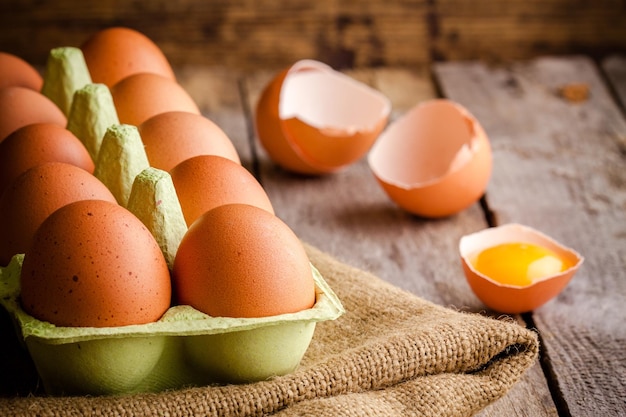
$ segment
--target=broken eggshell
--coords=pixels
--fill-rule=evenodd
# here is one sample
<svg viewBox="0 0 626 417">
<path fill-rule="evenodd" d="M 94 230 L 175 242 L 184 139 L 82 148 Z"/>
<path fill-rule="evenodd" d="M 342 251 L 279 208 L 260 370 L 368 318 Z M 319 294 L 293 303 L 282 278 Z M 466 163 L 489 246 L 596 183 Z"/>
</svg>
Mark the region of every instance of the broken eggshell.
<svg viewBox="0 0 626 417">
<path fill-rule="evenodd" d="M 584 258 L 574 250 L 563 245 L 546 235 L 530 227 L 514 223 L 496 227 L 490 228 L 464 236 L 460 239 L 459 250 L 465 275 L 472 290 L 485 305 L 496 311 L 509 314 L 516 314 L 531 311 L 541 306 L 556 296 L 564 289 L 583 262 Z M 476 270 L 470 260 L 472 256 L 488 248 L 501 244 L 513 242 L 526 242 L 541 246 L 553 251 L 562 259 L 572 266 L 562 272 L 536 280 L 530 285 L 524 286 L 508 285 L 500 283 Z"/>
<path fill-rule="evenodd" d="M 303 174 L 323 174 L 337 171 L 356 161 L 365 155 L 386 125 L 391 109 L 390 101 L 381 93 L 320 62 L 312 60 L 302 60 L 278 74 L 265 89 L 256 107 L 256 126 L 259 140 L 273 161 L 287 170 Z"/>
<path fill-rule="evenodd" d="M 479 122 L 464 108 L 451 100 L 443 99 L 434 99 L 418 104 L 389 126 L 380 136 L 368 155 L 368 162 L 375 177 L 383 189 L 394 202 L 407 211 L 420 216 L 434 218 L 449 216 L 461 211 L 477 201 L 483 194 L 487 186 L 492 170 L 491 148 L 487 137 Z"/>
</svg>

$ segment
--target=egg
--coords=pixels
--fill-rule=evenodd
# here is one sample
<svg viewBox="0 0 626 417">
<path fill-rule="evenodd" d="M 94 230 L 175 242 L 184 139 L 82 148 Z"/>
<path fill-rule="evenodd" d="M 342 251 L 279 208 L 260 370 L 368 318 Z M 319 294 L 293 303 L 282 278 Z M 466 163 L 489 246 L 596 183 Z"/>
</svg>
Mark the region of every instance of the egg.
<svg viewBox="0 0 626 417">
<path fill-rule="evenodd" d="M 390 101 L 381 93 L 320 62 L 309 60 L 299 61 L 276 76 L 264 90 L 257 104 L 255 122 L 259 140 L 273 161 L 287 170 L 303 174 L 323 174 L 338 171 L 355 162 L 365 155 L 386 125 L 391 109 Z"/>
<path fill-rule="evenodd" d="M 492 172 L 492 156 L 489 141 L 478 120 L 459 104 L 447 99 L 435 99 L 420 103 L 390 125 L 372 148 L 368 156 L 368 163 L 376 180 L 392 201 L 405 210 L 416 215 L 429 218 L 440 218 L 455 214 L 465 209 L 480 199 L 487 187 Z"/>
<path fill-rule="evenodd" d="M 309 260 L 302 244 L 290 228 L 276 216 L 260 208 L 244 204 L 227 204 L 208 211 L 192 225 L 182 239 L 174 261 L 173 276 L 174 289 L 178 303 L 187 304 L 209 315 L 219 317 L 263 317 L 296 312 L 311 308 L 315 301 L 315 289 Z"/>
<path fill-rule="evenodd" d="M 125 27 L 109 27 L 96 32 L 80 46 L 90 73 L 94 83 L 101 83 L 111 87 L 119 81 L 130 75 L 142 72 L 148 72 L 158 74 L 173 80 L 175 79 L 175 75 L 168 60 L 159 47 L 149 38 L 137 30 Z"/>
<path fill-rule="evenodd" d="M 0 52 L 0 89 L 5 87 L 14 86 L 18 86 L 28 88 L 37 91 L 41 90 L 43 83 L 43 78 L 37 70 L 30 64 L 20 57 L 6 52 Z"/>
<path fill-rule="evenodd" d="M 180 84 L 170 78 L 151 73 L 137 73 L 124 78 L 111 87 L 111 93 L 120 123 L 138 126 L 150 118 L 158 114 L 171 111 L 184 111 L 200 115 L 200 110 L 195 102 Z"/>
<path fill-rule="evenodd" d="M 563 245 L 535 229 L 519 224 L 513 223 L 487 229 L 462 237 L 459 244 L 459 248 L 463 269 L 470 287 L 482 302 L 492 309 L 503 313 L 514 314 L 526 312 L 536 309 L 560 293 L 583 263 L 584 258 L 576 251 Z"/>
<path fill-rule="evenodd" d="M 70 327 L 110 327 L 149 323 L 158 320 L 171 305 L 171 282 L 169 272 L 163 256 L 154 238 L 141 222 L 130 212 L 117 204 L 100 200 L 82 200 L 63 206 L 48 217 L 35 234 L 32 245 L 25 254 L 20 279 L 22 308 L 33 317 L 59 326 Z"/>
<path fill-rule="evenodd" d="M 203 115 L 178 111 L 172 111 L 156 115 L 143 122 L 138 128 L 151 166 L 168 172 L 181 162 L 191 157 L 204 154 L 221 156 L 240 164 L 240 158 L 232 142 L 220 127 Z"/>
<path fill-rule="evenodd" d="M 63 162 L 77 166 L 90 173 L 94 173 L 94 163 L 82 142 L 72 133 L 64 127 L 50 123 L 36 123 L 19 128 L 8 136 L 4 141 L 0 142 L 0 194 L 16 178 L 28 169 L 45 162 Z"/>
<path fill-rule="evenodd" d="M 52 101 L 42 94 L 29 88 L 16 86 L 0 88 L 0 107 L 2 110 L 0 113 L 0 142 L 4 140 L 7 136 L 19 128 L 29 124 L 42 122 L 49 123 L 53 123 L 65 127 L 67 123 L 67 118 L 63 113 Z"/>
<path fill-rule="evenodd" d="M 61 162 L 48 162 L 31 168 L 16 178 L 0 197 L 0 259 L 0 265 L 7 265 L 13 255 L 23 253 L 29 249 L 36 230 L 47 217 L 60 207 L 78 200 L 93 199 L 98 199 L 116 203 L 114 196 L 96 177 L 81 168 Z"/>
<path fill-rule="evenodd" d="M 218 206 L 231 203 L 241 203 L 256 206 L 274 214 L 273 206 L 267 194 L 261 185 L 251 173 L 244 167 L 229 159 L 214 155 L 201 155 L 187 159 L 169 171 L 188 227 L 199 217 L 206 212 Z"/>
</svg>

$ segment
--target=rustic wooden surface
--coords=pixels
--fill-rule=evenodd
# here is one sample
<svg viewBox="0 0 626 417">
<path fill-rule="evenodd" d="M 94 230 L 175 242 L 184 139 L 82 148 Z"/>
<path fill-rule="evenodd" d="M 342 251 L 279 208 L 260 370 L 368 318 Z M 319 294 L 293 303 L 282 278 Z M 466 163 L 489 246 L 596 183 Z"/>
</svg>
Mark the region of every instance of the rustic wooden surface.
<svg viewBox="0 0 626 417">
<path fill-rule="evenodd" d="M 467 106 L 482 122 L 494 145 L 494 175 L 487 194 L 489 205 L 500 224 L 513 221 L 528 224 L 581 251 L 586 258 L 584 267 L 558 298 L 538 309 L 529 318 L 542 335 L 544 361 L 556 399 L 565 415 L 619 415 L 624 413 L 626 385 L 626 329 L 623 325 L 626 297 L 625 265 L 626 255 L 626 124 L 621 110 L 614 102 L 598 68 L 584 56 L 564 59 L 544 58 L 500 68 L 490 68 L 480 63 L 440 64 L 436 71 L 445 95 Z M 566 100 L 558 92 L 565 86 L 572 83 L 589 85 L 589 99 L 579 103 Z M 620 91 L 624 84 L 615 87 Z"/>
<path fill-rule="evenodd" d="M 423 219 L 403 212 L 388 199 L 375 181 L 364 158 L 337 174 L 311 178 L 291 174 L 275 166 L 261 147 L 254 130 L 254 111 L 259 95 L 276 71 L 241 72 L 197 66 L 177 67 L 178 80 L 197 101 L 204 114 L 220 125 L 234 142 L 244 165 L 257 176 L 272 200 L 277 214 L 303 239 L 348 264 L 364 269 L 421 297 L 450 308 L 498 317 L 476 298 L 465 281 L 458 258 L 459 237 L 495 224 L 518 222 L 533 226 L 581 252 L 586 258 L 583 267 L 562 294 L 534 312 L 511 318 L 538 330 L 542 344 L 541 359 L 506 396 L 483 410 L 479 416 L 554 416 L 625 415 L 626 380 L 626 328 L 623 324 L 626 301 L 626 115 L 616 98 L 624 95 L 626 60 L 617 56 L 599 66 L 585 56 L 551 57 L 515 62 L 507 65 L 491 65 L 481 61 L 454 62 L 418 67 L 411 70 L 385 68 L 352 71 L 348 74 L 379 89 L 392 100 L 394 119 L 421 101 L 442 95 L 462 103 L 478 118 L 490 138 L 494 154 L 494 173 L 482 205 L 477 203 L 459 214 L 440 220 Z M 572 83 L 589 86 L 589 97 L 581 102 L 571 102 L 560 95 L 561 88 Z M 24 387 L 34 382 L 24 373 Z M 19 365 L 1 371 L 15 372 Z"/>
<path fill-rule="evenodd" d="M 301 58 L 311 58 L 324 61 L 337 68 L 403 66 L 411 68 L 438 60 L 480 59 L 494 61 L 529 58 L 538 54 L 559 54 L 581 52 L 600 56 L 609 51 L 626 51 L 626 9 L 622 0 L 597 0 L 591 1 L 547 0 L 541 1 L 509 0 L 505 2 L 494 0 L 380 0 L 352 1 L 328 0 L 303 1 L 275 0 L 259 2 L 254 0 L 220 1 L 193 0 L 163 1 L 142 0 L 129 2 L 106 0 L 95 2 L 79 0 L 3 0 L 0 4 L 0 50 L 19 54 L 35 64 L 42 65 L 50 48 L 61 46 L 77 46 L 98 29 L 113 25 L 125 25 L 142 31 L 158 44 L 175 65 L 199 64 L 251 70 L 286 66 Z"/>
<path fill-rule="evenodd" d="M 282 217 L 302 238 L 350 264 L 372 271 L 390 282 L 440 304 L 468 311 L 489 313 L 472 294 L 459 268 L 457 247 L 460 236 L 489 226 L 513 221 L 528 224 L 579 250 L 586 258 L 584 267 L 560 296 L 531 314 L 518 318 L 539 331 L 542 341 L 542 361 L 503 399 L 484 410 L 482 415 L 575 416 L 623 414 L 626 410 L 623 394 L 626 390 L 626 334 L 623 322 L 626 291 L 624 261 L 626 257 L 626 172 L 625 167 L 626 121 L 609 91 L 621 91 L 623 80 L 612 87 L 606 85 L 598 67 L 586 57 L 546 58 L 493 67 L 481 62 L 446 63 L 435 66 L 434 75 L 443 95 L 464 104 L 482 122 L 494 146 L 494 174 L 486 195 L 486 211 L 478 204 L 451 218 L 435 221 L 416 218 L 397 209 L 378 188 L 364 159 L 340 173 L 320 178 L 305 178 L 284 172 L 269 161 L 258 143 L 251 142 L 257 153 L 256 172 Z M 390 97 L 396 117 L 418 102 L 437 94 L 424 71 L 375 70 L 350 73 L 355 77 L 374 86 Z M 252 110 L 269 74 L 248 78 L 244 90 Z M 574 103 L 561 95 L 562 87 L 581 83 L 589 88 L 588 99 Z M 613 64 L 612 81 L 624 67 Z"/>
</svg>

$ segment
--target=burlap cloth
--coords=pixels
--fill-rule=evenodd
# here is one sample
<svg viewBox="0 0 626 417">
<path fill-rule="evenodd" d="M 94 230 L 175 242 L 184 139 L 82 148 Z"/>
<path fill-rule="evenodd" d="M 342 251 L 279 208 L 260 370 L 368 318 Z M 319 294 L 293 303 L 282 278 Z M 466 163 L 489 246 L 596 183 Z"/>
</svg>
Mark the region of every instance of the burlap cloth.
<svg viewBox="0 0 626 417">
<path fill-rule="evenodd" d="M 335 321 L 318 323 L 312 343 L 298 371 L 293 374 L 254 384 L 192 388 L 155 394 L 107 397 L 33 397 L 0 399 L 0 416 L 25 415 L 52 416 L 206 416 L 210 415 L 343 416 L 470 416 L 505 394 L 537 358 L 538 342 L 535 333 L 514 323 L 440 307 L 401 290 L 368 273 L 345 265 L 312 247 L 307 246 L 310 258 L 343 302 L 347 313 Z"/>
</svg>

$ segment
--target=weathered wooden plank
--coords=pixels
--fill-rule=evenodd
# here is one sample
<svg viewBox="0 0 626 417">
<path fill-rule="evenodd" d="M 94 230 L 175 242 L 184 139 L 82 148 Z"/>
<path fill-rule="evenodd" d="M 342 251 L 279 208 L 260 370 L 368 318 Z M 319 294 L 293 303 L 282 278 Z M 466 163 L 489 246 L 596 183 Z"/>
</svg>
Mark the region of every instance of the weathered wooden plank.
<svg viewBox="0 0 626 417">
<path fill-rule="evenodd" d="M 486 224 L 481 210 L 478 204 L 451 218 L 435 221 L 421 219 L 403 212 L 389 200 L 376 183 L 365 160 L 359 162 L 338 173 L 320 177 L 304 177 L 288 173 L 272 164 L 259 144 L 260 172 L 261 179 L 275 207 L 276 212 L 301 238 L 351 265 L 373 272 L 385 280 L 427 299 L 448 306 L 469 311 L 480 311 L 484 308 L 474 299 L 461 271 L 457 251 L 458 239 L 464 234 L 484 228 Z M 415 71 L 383 70 L 348 73 L 353 77 L 373 85 L 389 97 L 393 104 L 393 118 L 397 117 L 416 104 L 436 96 L 428 71 L 422 68 Z M 554 408 L 539 365 L 532 368 L 507 396 L 479 414 L 484 417 L 505 415 L 516 416 L 554 416 Z M 262 90 L 274 74 L 266 72 L 248 79 L 249 100 L 253 109 Z"/>
<path fill-rule="evenodd" d="M 586 257 L 585 264 L 569 285 L 558 297 L 534 312 L 533 318 L 542 336 L 546 354 L 568 412 L 573 416 L 602 415 L 623 415 L 626 410 L 623 394 L 626 390 L 626 330 L 622 320 L 626 295 L 626 186 L 626 171 L 624 167 L 624 145 L 626 141 L 626 122 L 607 90 L 592 61 L 584 57 L 552 58 L 548 57 L 503 67 L 489 67 L 479 62 L 437 64 L 436 71 L 445 95 L 467 106 L 479 119 L 490 136 L 494 150 L 494 175 L 488 191 L 488 200 L 500 223 L 518 222 L 530 225 L 577 249 Z M 572 102 L 559 93 L 568 85 L 588 86 L 589 94 L 586 100 Z"/>
<path fill-rule="evenodd" d="M 513 59 L 522 59 L 544 54 L 581 53 L 597 55 L 624 48 L 626 40 L 623 30 L 624 12 L 623 7 L 609 0 L 591 3 L 587 2 L 574 4 L 570 1 L 555 0 L 548 3 L 532 1 L 520 2 L 499 2 L 488 0 L 467 2 L 456 0 L 436 1 L 435 13 L 439 35 L 432 38 L 434 53 L 445 60 L 481 59 L 491 61 L 499 61 Z M 562 47 L 569 44 L 569 48 Z"/>
<path fill-rule="evenodd" d="M 617 101 L 621 104 L 622 108 L 626 110 L 626 55 L 611 55 L 602 61 L 602 68 L 604 71 L 616 96 Z"/>
<path fill-rule="evenodd" d="M 252 0 L 220 1 L 187 0 L 171 2 L 103 0 L 95 3 L 76 0 L 45 2 L 33 0 L 4 0 L 0 5 L 0 50 L 16 53 L 35 64 L 43 65 L 50 49 L 59 46 L 77 46 L 97 29 L 113 25 L 131 26 L 145 33 L 159 44 L 174 65 L 199 64 L 251 70 L 280 67 L 302 58 L 319 59 L 339 68 L 427 65 L 433 58 L 450 59 L 487 58 L 493 60 L 530 57 L 543 53 L 567 53 L 582 52 L 598 54 L 613 50 L 626 51 L 626 10 L 621 2 L 614 0 L 572 3 L 564 0 L 530 1 L 520 0 L 500 1 L 418 0 L 372 0 L 353 2 L 334 0 L 292 2 L 285 0 L 257 2 Z"/>
</svg>

